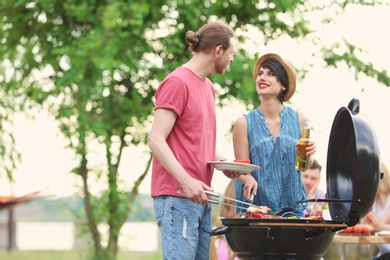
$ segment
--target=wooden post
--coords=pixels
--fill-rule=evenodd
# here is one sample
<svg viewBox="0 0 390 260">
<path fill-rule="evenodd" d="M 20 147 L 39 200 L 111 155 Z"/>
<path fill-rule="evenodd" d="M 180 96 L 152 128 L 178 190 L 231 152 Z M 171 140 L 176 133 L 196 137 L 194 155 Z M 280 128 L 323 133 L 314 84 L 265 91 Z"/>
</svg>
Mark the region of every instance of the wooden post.
<svg viewBox="0 0 390 260">
<path fill-rule="evenodd" d="M 8 210 L 8 233 L 7 231 L 8 238 L 7 251 L 10 252 L 15 248 L 15 229 L 14 214 L 13 207 L 10 207 Z"/>
</svg>

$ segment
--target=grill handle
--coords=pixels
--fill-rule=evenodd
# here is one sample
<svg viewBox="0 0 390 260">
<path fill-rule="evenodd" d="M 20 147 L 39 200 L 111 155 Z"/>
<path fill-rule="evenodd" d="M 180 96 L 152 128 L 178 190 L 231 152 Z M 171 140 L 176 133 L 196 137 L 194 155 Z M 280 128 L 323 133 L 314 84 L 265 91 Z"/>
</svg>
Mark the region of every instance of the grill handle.
<svg viewBox="0 0 390 260">
<path fill-rule="evenodd" d="M 219 227 L 215 229 L 213 229 L 210 233 L 211 236 L 222 235 L 229 234 L 230 232 L 230 228 L 227 226 L 222 226 L 224 227 Z"/>
</svg>

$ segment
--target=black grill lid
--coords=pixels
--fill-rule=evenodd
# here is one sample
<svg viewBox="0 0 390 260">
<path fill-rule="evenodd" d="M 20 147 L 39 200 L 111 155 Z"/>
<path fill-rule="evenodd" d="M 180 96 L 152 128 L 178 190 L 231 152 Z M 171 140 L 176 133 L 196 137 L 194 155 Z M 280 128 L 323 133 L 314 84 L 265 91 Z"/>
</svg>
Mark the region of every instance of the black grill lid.
<svg viewBox="0 0 390 260">
<path fill-rule="evenodd" d="M 356 225 L 371 209 L 375 201 L 376 196 L 381 175 L 380 168 L 380 155 L 375 132 L 370 122 L 358 114 L 360 109 L 360 102 L 356 99 L 352 99 L 347 108 L 343 107 L 339 109 L 334 119 L 329 139 L 327 159 L 327 198 L 333 200 L 346 200 L 350 202 L 329 202 L 329 209 L 332 220 L 345 223 L 349 226 Z"/>
</svg>

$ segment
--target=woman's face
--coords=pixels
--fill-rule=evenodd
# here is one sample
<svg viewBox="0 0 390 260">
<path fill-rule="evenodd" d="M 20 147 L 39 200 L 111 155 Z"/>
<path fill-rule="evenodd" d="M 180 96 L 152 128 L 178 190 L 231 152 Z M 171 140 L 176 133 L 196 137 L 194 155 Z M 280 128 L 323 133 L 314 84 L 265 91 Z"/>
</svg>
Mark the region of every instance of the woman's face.
<svg viewBox="0 0 390 260">
<path fill-rule="evenodd" d="M 260 67 L 257 78 L 256 79 L 256 89 L 259 95 L 264 96 L 266 95 L 278 97 L 279 93 L 286 89 L 277 78 L 276 74 L 272 71 L 265 67 Z"/>
</svg>

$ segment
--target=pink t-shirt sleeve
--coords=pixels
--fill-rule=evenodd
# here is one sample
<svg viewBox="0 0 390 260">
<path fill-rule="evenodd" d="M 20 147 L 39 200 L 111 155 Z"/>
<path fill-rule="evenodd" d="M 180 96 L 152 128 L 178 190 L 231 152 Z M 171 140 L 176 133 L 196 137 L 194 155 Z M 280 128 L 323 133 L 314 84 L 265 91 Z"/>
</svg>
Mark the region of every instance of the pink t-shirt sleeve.
<svg viewBox="0 0 390 260">
<path fill-rule="evenodd" d="M 187 89 L 183 86 L 183 82 L 179 78 L 175 77 L 170 77 L 169 80 L 165 80 L 160 86 L 156 93 L 156 103 L 155 110 L 160 108 L 164 108 L 173 110 L 179 117 L 181 116 L 185 106 L 185 102 L 187 99 Z"/>
</svg>

